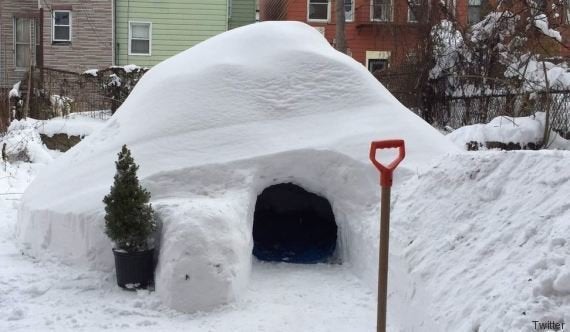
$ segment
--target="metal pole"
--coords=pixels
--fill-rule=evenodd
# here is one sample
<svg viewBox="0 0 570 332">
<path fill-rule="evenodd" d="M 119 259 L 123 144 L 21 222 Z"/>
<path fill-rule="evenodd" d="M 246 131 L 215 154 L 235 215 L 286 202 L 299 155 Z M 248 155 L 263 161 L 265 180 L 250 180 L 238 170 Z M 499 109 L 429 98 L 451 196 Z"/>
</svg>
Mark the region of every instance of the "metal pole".
<svg viewBox="0 0 570 332">
<path fill-rule="evenodd" d="M 377 320 L 377 332 L 386 332 L 387 299 L 388 273 L 389 248 L 390 204 L 391 187 L 382 187 L 381 196 L 381 210 L 380 233 L 379 256 L 378 293 Z"/>
</svg>

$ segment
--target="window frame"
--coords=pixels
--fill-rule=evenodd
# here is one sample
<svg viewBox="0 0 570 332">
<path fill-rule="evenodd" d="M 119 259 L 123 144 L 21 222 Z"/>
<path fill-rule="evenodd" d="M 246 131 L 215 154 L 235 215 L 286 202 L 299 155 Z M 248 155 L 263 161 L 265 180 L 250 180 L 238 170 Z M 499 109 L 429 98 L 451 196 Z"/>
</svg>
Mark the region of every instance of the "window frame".
<svg viewBox="0 0 570 332">
<path fill-rule="evenodd" d="M 389 2 L 390 6 L 390 10 L 389 17 L 387 20 L 378 19 L 374 17 L 374 1 L 376 0 L 370 0 L 370 18 L 371 22 L 384 22 L 388 23 L 394 21 L 394 0 L 388 0 L 385 2 Z"/>
<path fill-rule="evenodd" d="M 152 56 L 152 22 L 146 21 L 129 21 L 128 24 L 128 55 L 131 56 Z M 148 39 L 149 45 L 148 53 L 133 53 L 132 50 L 132 39 L 133 41 L 132 34 L 132 27 L 133 23 L 135 25 L 148 25 L 149 33 Z M 147 40 L 145 39 L 135 39 L 138 40 Z"/>
<path fill-rule="evenodd" d="M 52 31 L 52 43 L 71 43 L 72 41 L 72 30 L 73 32 L 72 23 L 72 19 L 73 17 L 72 10 L 68 10 L 58 9 L 52 11 L 52 25 L 51 23 Z M 56 39 L 55 36 L 55 28 L 56 26 L 63 27 L 68 27 L 69 29 L 69 39 Z M 56 25 L 55 19 L 56 17 L 56 13 L 61 13 L 63 12 L 68 13 L 69 15 L 69 24 L 67 25 Z"/>
<path fill-rule="evenodd" d="M 346 9 L 345 12 L 345 22 L 351 22 L 351 23 L 355 21 L 355 4 L 356 0 L 349 0 L 351 1 L 351 5 L 352 19 L 348 20 L 347 18 L 346 20 Z M 346 0 L 343 0 L 344 2 L 345 7 L 343 8 L 346 8 Z"/>
<path fill-rule="evenodd" d="M 422 5 L 420 0 L 408 0 L 406 1 L 408 10 L 407 21 L 409 23 L 419 23 L 419 19 L 417 18 L 412 10 L 412 7 L 421 7 L 421 5 Z M 410 19 L 412 18 L 413 15 L 414 20 Z M 411 5 L 411 3 L 414 3 L 414 5 Z"/>
<path fill-rule="evenodd" d="M 327 2 L 327 18 L 325 19 L 311 19 L 310 16 L 310 10 L 311 0 L 307 0 L 307 22 L 327 23 L 330 22 L 331 14 L 331 0 L 326 0 Z"/>
<path fill-rule="evenodd" d="M 23 17 L 13 16 L 13 37 L 14 61 L 14 65 L 15 71 L 27 71 L 29 66 L 22 67 L 18 66 L 18 45 L 23 45 L 28 46 L 30 59 L 32 59 L 33 55 L 32 47 L 31 24 L 28 17 Z M 29 30 L 29 36 L 30 40 L 27 42 L 18 42 L 17 33 L 17 20 L 22 20 L 30 25 Z"/>
</svg>

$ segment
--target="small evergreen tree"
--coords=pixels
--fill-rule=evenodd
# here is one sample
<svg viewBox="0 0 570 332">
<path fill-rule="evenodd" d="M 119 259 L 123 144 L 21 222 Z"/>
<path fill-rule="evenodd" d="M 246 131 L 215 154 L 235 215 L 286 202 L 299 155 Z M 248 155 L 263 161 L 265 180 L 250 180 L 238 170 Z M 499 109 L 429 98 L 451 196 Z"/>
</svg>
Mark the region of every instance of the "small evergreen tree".
<svg viewBox="0 0 570 332">
<path fill-rule="evenodd" d="M 136 173 L 138 169 L 138 165 L 136 165 L 127 146 L 123 145 L 121 152 L 118 155 L 118 160 L 115 162 L 117 171 L 114 177 L 114 182 L 110 189 L 110 193 L 104 197 L 105 209 L 106 213 L 105 218 L 106 233 L 109 238 L 114 241 L 118 249 L 122 249 L 131 252 L 144 250 L 148 249 L 147 241 L 156 227 L 152 207 L 149 203 L 150 193 L 141 186 Z"/>
</svg>

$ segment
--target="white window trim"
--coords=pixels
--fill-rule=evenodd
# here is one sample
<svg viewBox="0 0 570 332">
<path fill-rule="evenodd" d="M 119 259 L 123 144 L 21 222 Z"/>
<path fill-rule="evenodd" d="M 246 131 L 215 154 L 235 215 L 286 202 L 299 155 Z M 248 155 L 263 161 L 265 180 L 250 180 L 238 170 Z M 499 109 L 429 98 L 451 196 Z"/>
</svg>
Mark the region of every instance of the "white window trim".
<svg viewBox="0 0 570 332">
<path fill-rule="evenodd" d="M 17 39 L 17 25 L 16 21 L 19 19 L 25 19 L 22 17 L 13 17 L 13 39 L 14 57 L 13 62 L 14 60 L 14 65 L 15 71 L 19 72 L 20 71 L 27 71 L 29 67 L 18 67 L 17 64 L 17 44 L 18 46 Z"/>
<path fill-rule="evenodd" d="M 128 55 L 131 56 L 152 56 L 152 22 L 144 21 L 129 21 L 128 24 Z M 132 27 L 131 29 L 132 24 L 148 24 L 149 26 L 149 53 L 132 53 L 131 49 L 132 31 Z"/>
<path fill-rule="evenodd" d="M 408 11 L 407 22 L 410 23 L 419 23 L 419 19 L 418 21 L 417 17 L 414 17 L 414 20 L 410 19 L 412 18 L 413 11 L 412 10 L 412 5 L 411 7 L 408 1 L 407 3 Z"/>
<path fill-rule="evenodd" d="M 374 0 L 371 0 L 370 11 L 370 20 L 373 22 L 393 22 L 394 18 L 393 16 L 394 12 L 394 1 L 392 0 L 390 0 L 390 16 L 388 20 L 375 19 L 374 16 Z"/>
<path fill-rule="evenodd" d="M 351 0 L 352 12 L 352 19 L 350 20 L 346 20 L 345 18 L 345 22 L 354 22 L 355 20 L 355 4 L 356 0 Z"/>
<path fill-rule="evenodd" d="M 52 15 L 52 25 L 51 23 L 52 31 L 52 42 L 72 42 L 72 34 L 73 30 L 72 25 L 72 15 L 73 15 L 71 10 L 53 10 Z M 65 12 L 69 13 L 69 39 L 56 39 L 55 36 L 55 14 L 59 12 Z"/>
<path fill-rule="evenodd" d="M 371 60 L 386 60 L 387 62 L 387 68 L 391 67 L 390 66 L 391 51 L 371 51 L 367 50 L 365 54 L 365 58 L 366 60 L 365 65 L 367 70 L 369 69 L 370 61 Z"/>
<path fill-rule="evenodd" d="M 331 0 L 327 0 L 327 19 L 311 19 L 309 18 L 310 14 L 309 7 L 310 9 L 310 0 L 307 0 L 307 20 L 308 22 L 327 23 L 330 21 L 331 13 Z"/>
</svg>

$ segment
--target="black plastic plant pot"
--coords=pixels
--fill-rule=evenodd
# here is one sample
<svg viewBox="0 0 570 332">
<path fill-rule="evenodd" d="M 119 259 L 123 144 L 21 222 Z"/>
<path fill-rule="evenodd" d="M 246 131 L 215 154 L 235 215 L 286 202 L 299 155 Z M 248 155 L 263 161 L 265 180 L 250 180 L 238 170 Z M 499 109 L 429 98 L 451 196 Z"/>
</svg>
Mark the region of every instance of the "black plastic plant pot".
<svg viewBox="0 0 570 332">
<path fill-rule="evenodd" d="M 131 290 L 148 288 L 148 286 L 152 284 L 154 276 L 154 266 L 153 261 L 154 253 L 154 249 L 136 252 L 125 252 L 127 251 L 113 249 L 116 270 L 117 284 L 122 288 Z"/>
</svg>

